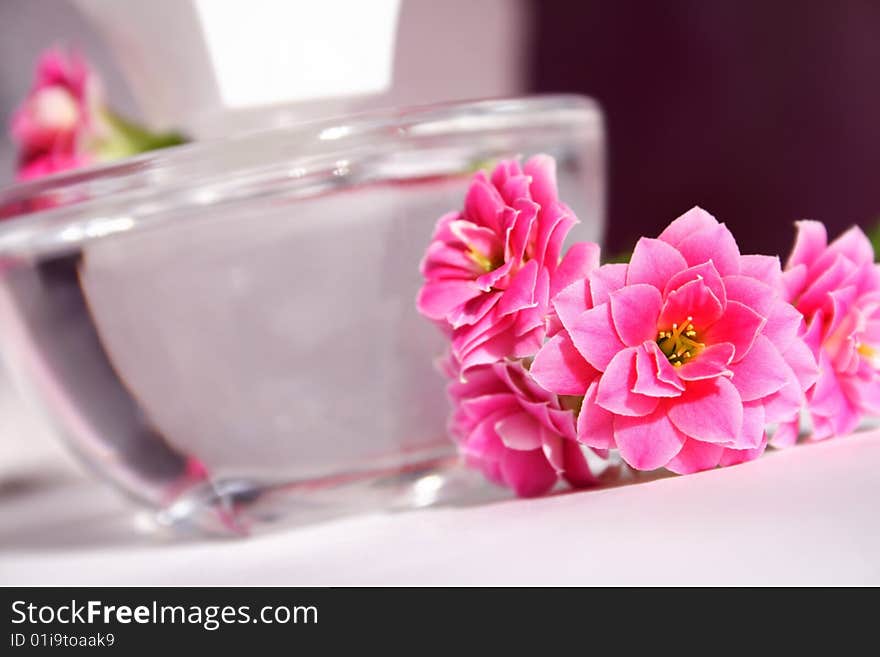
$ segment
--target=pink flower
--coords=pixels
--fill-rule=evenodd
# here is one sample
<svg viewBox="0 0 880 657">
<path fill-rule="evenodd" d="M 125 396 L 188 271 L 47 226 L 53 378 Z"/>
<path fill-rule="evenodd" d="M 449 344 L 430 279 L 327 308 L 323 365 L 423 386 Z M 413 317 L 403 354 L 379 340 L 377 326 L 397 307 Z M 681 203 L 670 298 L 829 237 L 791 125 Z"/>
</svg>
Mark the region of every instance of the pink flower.
<svg viewBox="0 0 880 657">
<path fill-rule="evenodd" d="M 77 53 L 53 49 L 44 53 L 38 63 L 34 82 L 28 96 L 13 116 L 10 128 L 12 137 L 18 146 L 20 161 L 24 169 L 36 161 L 51 157 L 54 164 L 81 164 L 88 159 L 88 143 L 101 130 L 98 118 L 101 96 L 99 80 L 82 57 Z M 33 177 L 31 173 L 24 172 L 20 177 Z"/>
<path fill-rule="evenodd" d="M 558 397 L 538 386 L 520 362 L 503 361 L 494 364 L 475 367 L 468 373 L 467 381 L 453 380 L 448 389 L 454 408 L 449 427 L 450 434 L 456 439 L 469 465 L 481 469 L 487 478 L 501 485 L 512 488 L 519 497 L 536 496 L 550 491 L 561 477 L 574 487 L 584 487 L 596 483 L 585 458 L 582 446 L 576 442 L 574 413 L 561 407 Z"/>
<path fill-rule="evenodd" d="M 577 277 L 585 275 L 598 265 L 598 246 L 583 243 L 570 249 L 564 260 L 560 262 L 562 244 L 569 230 L 577 221 L 572 211 L 558 200 L 554 160 L 546 155 L 531 157 L 522 167 L 517 160 L 502 161 L 488 178 L 484 171 L 476 174 L 467 193 L 463 210 L 444 215 L 438 222 L 421 267 L 425 282 L 418 296 L 417 305 L 420 312 L 438 323 L 451 334 L 452 352 L 464 370 L 508 357 L 518 358 L 533 355 L 544 341 L 550 296 Z"/>
<path fill-rule="evenodd" d="M 617 448 L 625 462 L 642 471 L 663 467 L 681 474 L 755 458 L 766 447 L 765 425 L 795 418 L 816 373 L 815 359 L 801 337 L 802 315 L 784 300 L 779 258 L 741 254 L 730 231 L 702 209 L 694 208 L 673 222 L 657 239 L 642 238 L 637 244 L 629 264 L 605 265 L 563 290 L 553 301 L 563 328 L 537 353 L 530 372 L 542 386 L 560 395 L 585 395 L 576 428 L 581 443 L 598 449 Z"/>
<path fill-rule="evenodd" d="M 55 173 L 84 166 L 90 162 L 90 157 L 83 155 L 76 155 L 59 152 L 51 152 L 35 157 L 20 167 L 17 173 L 17 180 L 26 181 L 46 176 Z"/>
<path fill-rule="evenodd" d="M 828 245 L 824 224 L 812 221 L 797 222 L 797 237 L 784 274 L 787 297 L 804 316 L 807 324 L 805 339 L 818 360 L 819 372 L 815 386 L 808 392 L 808 406 L 816 439 L 848 433 L 855 429 L 864 413 L 880 414 L 880 376 L 877 369 L 880 364 L 880 271 L 874 263 L 874 253 L 870 241 L 858 227 L 853 227 Z M 793 444 L 797 437 L 797 424 L 792 422 L 779 442 L 781 446 Z"/>
</svg>

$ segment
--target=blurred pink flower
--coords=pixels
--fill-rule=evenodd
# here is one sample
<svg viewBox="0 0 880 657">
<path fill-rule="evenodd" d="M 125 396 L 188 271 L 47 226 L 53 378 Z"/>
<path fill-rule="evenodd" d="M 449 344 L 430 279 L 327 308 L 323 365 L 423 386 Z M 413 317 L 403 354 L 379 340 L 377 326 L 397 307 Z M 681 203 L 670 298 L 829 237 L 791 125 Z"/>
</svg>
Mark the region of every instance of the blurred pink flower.
<svg viewBox="0 0 880 657">
<path fill-rule="evenodd" d="M 819 372 L 815 386 L 808 392 L 808 407 L 813 426 L 813 438 L 820 439 L 848 433 L 855 429 L 863 415 L 880 413 L 880 273 L 874 262 L 874 253 L 870 241 L 858 227 L 853 227 L 828 245 L 825 225 L 814 221 L 797 222 L 797 238 L 785 269 L 784 280 L 788 298 L 805 317 L 807 328 L 805 340 L 818 360 Z M 793 444 L 797 437 L 797 423 L 792 421 L 774 444 L 782 446 Z"/>
<path fill-rule="evenodd" d="M 35 177 L 35 172 L 43 170 L 52 172 L 84 164 L 90 159 L 89 144 L 101 131 L 100 111 L 102 97 L 100 81 L 84 59 L 76 52 L 56 48 L 45 51 L 38 63 L 32 88 L 23 103 L 13 115 L 10 127 L 11 135 L 18 148 L 21 167 L 20 178 L 25 179 Z"/>
<path fill-rule="evenodd" d="M 519 362 L 505 361 L 473 368 L 465 381 L 453 379 L 448 389 L 453 406 L 449 432 L 458 442 L 468 464 L 482 470 L 486 477 L 501 485 L 509 487 L 522 497 L 541 495 L 551 490 L 561 477 L 574 487 L 584 487 L 597 483 L 584 456 L 584 449 L 575 439 L 575 423 L 573 411 L 562 408 L 557 396 L 540 387 Z"/>
<path fill-rule="evenodd" d="M 122 158 L 147 151 L 185 143 L 186 137 L 176 132 L 154 133 L 140 125 L 113 112 L 105 105 L 99 76 L 79 53 L 56 48 L 45 51 L 38 63 L 33 84 L 29 94 L 14 114 L 10 126 L 10 134 L 18 150 L 18 180 L 28 180 L 102 161 Z"/>
<path fill-rule="evenodd" d="M 59 152 L 49 152 L 37 156 L 22 165 L 18 170 L 17 179 L 21 181 L 31 180 L 55 173 L 84 166 L 90 162 L 90 158 L 86 155 L 76 155 Z"/>
<path fill-rule="evenodd" d="M 463 370 L 509 357 L 525 357 L 535 353 L 545 338 L 550 297 L 567 284 L 598 266 L 599 246 L 587 243 L 575 245 L 560 262 L 562 244 L 569 230 L 577 221 L 572 211 L 558 200 L 554 159 L 539 154 L 522 165 L 516 160 L 501 161 L 489 177 L 482 171 L 475 175 L 466 196 L 463 210 L 440 217 L 420 268 L 426 282 L 418 294 L 417 305 L 420 312 L 437 323 L 451 335 L 452 351 Z"/>
<path fill-rule="evenodd" d="M 642 238 L 637 244 L 629 264 L 605 265 L 563 290 L 553 301 L 562 327 L 537 354 L 530 372 L 543 387 L 560 395 L 584 395 L 584 401 L 578 418 L 577 437 L 583 444 L 599 449 L 618 448 L 624 461 L 643 471 L 663 467 L 681 474 L 752 459 L 764 451 L 767 440 L 764 424 L 788 421 L 796 417 L 816 374 L 816 360 L 801 338 L 803 318 L 784 298 L 779 258 L 755 255 L 742 256 L 730 231 L 702 209 L 694 208 L 673 222 L 656 239 Z"/>
</svg>

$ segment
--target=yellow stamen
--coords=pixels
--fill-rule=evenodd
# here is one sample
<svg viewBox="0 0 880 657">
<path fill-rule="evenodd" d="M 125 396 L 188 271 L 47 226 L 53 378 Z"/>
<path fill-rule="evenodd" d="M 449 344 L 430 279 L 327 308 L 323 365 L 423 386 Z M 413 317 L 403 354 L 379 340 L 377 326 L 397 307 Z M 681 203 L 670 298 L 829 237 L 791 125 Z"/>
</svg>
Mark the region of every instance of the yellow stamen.
<svg viewBox="0 0 880 657">
<path fill-rule="evenodd" d="M 880 369 L 880 350 L 874 346 L 869 344 L 859 343 L 857 346 L 858 353 L 868 361 L 873 368 Z"/>
<path fill-rule="evenodd" d="M 686 322 L 681 326 L 677 323 L 673 323 L 671 331 L 659 331 L 657 339 L 658 346 L 668 359 L 675 367 L 679 367 L 686 363 L 701 352 L 705 345 L 697 340 L 697 332 L 692 323 L 692 317 L 688 316 Z"/>
<path fill-rule="evenodd" d="M 471 247 L 469 250 L 468 255 L 479 267 L 487 273 L 494 270 L 496 266 L 489 257 Z"/>
</svg>

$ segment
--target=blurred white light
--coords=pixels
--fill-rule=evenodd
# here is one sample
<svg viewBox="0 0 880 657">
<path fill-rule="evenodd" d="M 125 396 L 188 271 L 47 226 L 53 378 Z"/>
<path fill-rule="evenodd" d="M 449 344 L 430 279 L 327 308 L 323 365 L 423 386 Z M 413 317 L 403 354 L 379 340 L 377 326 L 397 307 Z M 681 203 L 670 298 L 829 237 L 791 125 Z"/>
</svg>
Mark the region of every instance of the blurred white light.
<svg viewBox="0 0 880 657">
<path fill-rule="evenodd" d="M 223 102 L 229 107 L 235 108 L 383 92 L 390 88 L 399 0 L 324 0 L 320 2 L 265 0 L 196 0 L 195 4 Z"/>
<path fill-rule="evenodd" d="M 122 217 L 113 219 L 101 219 L 89 224 L 86 230 L 87 237 L 101 237 L 115 233 L 127 231 L 134 227 L 135 223 L 133 219 L 129 217 Z"/>
<path fill-rule="evenodd" d="M 422 478 L 413 485 L 413 506 L 419 508 L 431 505 L 435 502 L 444 483 L 444 479 L 440 475 L 432 474 Z"/>
<path fill-rule="evenodd" d="M 322 130 L 319 136 L 320 140 L 335 140 L 346 136 L 351 133 L 351 128 L 348 126 L 341 125 L 343 126 L 336 126 Z"/>
<path fill-rule="evenodd" d="M 86 234 L 82 227 L 77 225 L 73 225 L 61 231 L 60 236 L 60 240 L 67 242 L 77 242 L 83 239 Z"/>
</svg>

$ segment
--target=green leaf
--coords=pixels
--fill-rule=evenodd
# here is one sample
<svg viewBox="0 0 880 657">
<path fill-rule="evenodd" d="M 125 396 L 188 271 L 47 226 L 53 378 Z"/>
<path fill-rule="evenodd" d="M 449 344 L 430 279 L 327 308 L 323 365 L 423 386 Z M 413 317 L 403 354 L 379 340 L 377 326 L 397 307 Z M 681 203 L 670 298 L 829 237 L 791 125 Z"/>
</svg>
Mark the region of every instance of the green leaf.
<svg viewBox="0 0 880 657">
<path fill-rule="evenodd" d="M 870 229 L 867 236 L 871 242 L 875 256 L 875 261 L 880 262 L 880 219 L 878 219 L 871 230 Z"/>
<path fill-rule="evenodd" d="M 113 160 L 127 157 L 141 153 L 171 146 L 179 145 L 189 141 L 183 134 L 176 132 L 155 133 L 148 130 L 142 126 L 108 110 L 101 114 L 109 134 L 104 137 L 94 146 L 95 152 L 99 159 L 106 160 Z"/>
</svg>

